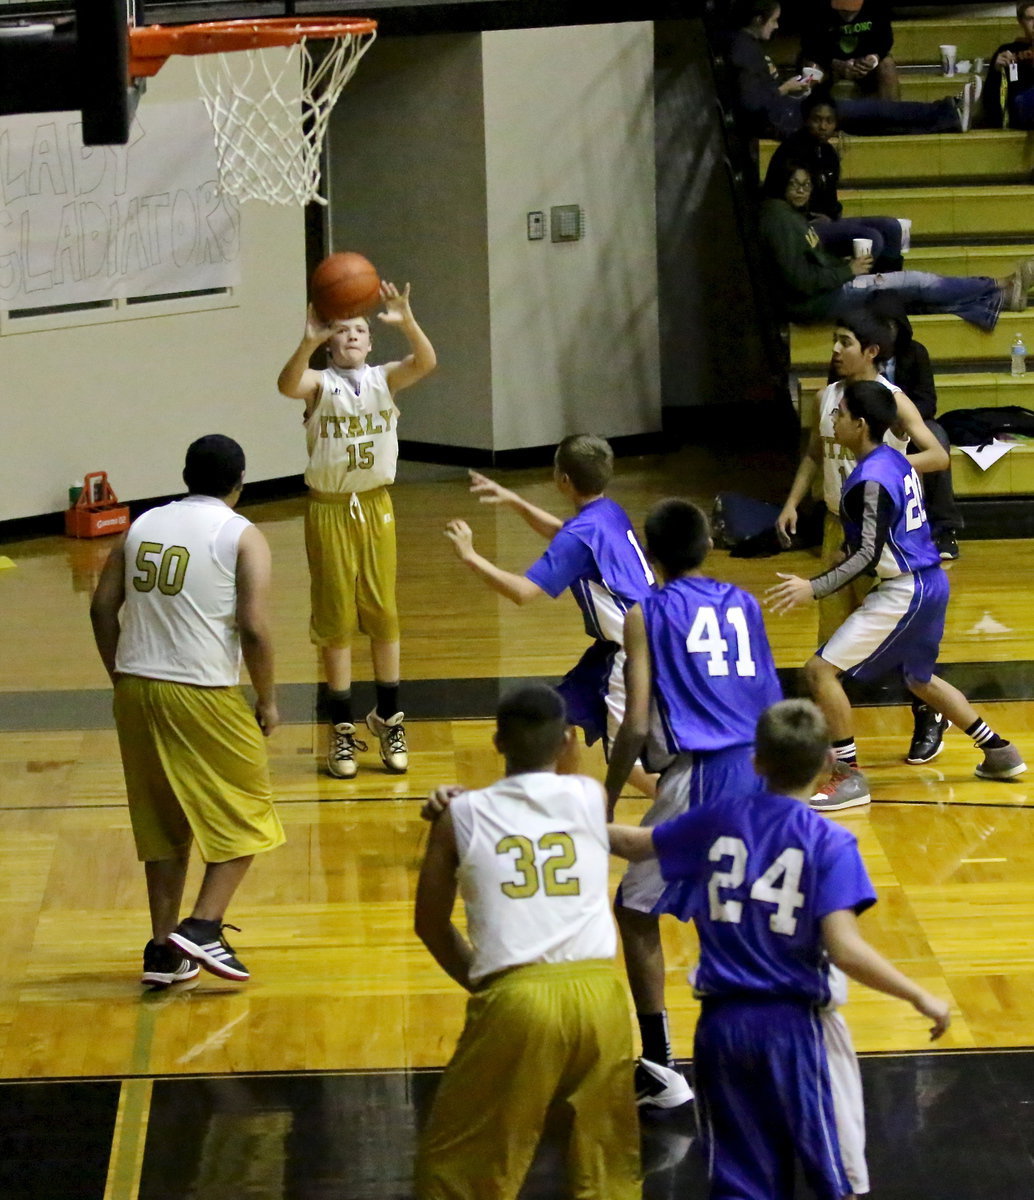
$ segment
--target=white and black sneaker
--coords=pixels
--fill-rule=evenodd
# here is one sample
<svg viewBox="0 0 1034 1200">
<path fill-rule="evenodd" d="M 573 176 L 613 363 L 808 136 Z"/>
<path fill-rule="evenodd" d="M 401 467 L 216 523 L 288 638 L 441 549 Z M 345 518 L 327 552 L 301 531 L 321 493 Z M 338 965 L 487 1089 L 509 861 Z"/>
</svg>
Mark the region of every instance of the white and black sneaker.
<svg viewBox="0 0 1034 1200">
<path fill-rule="evenodd" d="M 240 931 L 237 927 L 218 922 L 189 918 L 179 924 L 169 936 L 169 942 L 191 959 L 196 961 L 208 971 L 224 979 L 243 981 L 250 979 L 249 970 L 236 958 L 234 950 L 227 942 L 221 931 L 228 928 Z"/>
<path fill-rule="evenodd" d="M 920 765 L 931 761 L 941 753 L 944 747 L 944 736 L 951 724 L 949 720 L 926 704 L 917 704 L 913 706 L 914 732 L 905 761 L 912 765 Z"/>
<path fill-rule="evenodd" d="M 404 724 L 404 712 L 399 712 L 386 719 L 382 719 L 374 709 L 366 717 L 367 728 L 378 738 L 381 760 L 388 772 L 398 774 L 406 773 L 408 769 L 408 748 Z"/>
<path fill-rule="evenodd" d="M 196 963 L 168 943 L 161 944 L 155 943 L 152 938 L 146 945 L 143 954 L 143 968 L 140 981 L 142 985 L 155 988 L 164 988 L 196 978 L 199 974 L 200 969 Z"/>
<path fill-rule="evenodd" d="M 683 1075 L 676 1069 L 659 1064 L 643 1058 L 638 1058 L 634 1075 L 637 1105 L 641 1108 L 670 1109 L 683 1105 L 693 1099 L 693 1092 Z"/>
<path fill-rule="evenodd" d="M 358 769 L 355 753 L 367 751 L 367 745 L 355 737 L 356 727 L 353 723 L 340 723 L 331 727 L 330 749 L 327 758 L 327 768 L 330 774 L 338 778 L 351 779 L 356 776 Z"/>
</svg>

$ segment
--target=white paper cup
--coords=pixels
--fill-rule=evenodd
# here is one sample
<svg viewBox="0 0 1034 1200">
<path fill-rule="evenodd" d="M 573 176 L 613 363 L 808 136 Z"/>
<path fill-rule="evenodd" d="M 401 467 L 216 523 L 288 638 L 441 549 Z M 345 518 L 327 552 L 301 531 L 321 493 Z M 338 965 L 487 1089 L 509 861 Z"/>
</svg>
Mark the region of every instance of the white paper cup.
<svg viewBox="0 0 1034 1200">
<path fill-rule="evenodd" d="M 941 58 L 942 72 L 943 76 L 953 76 L 956 72 L 956 61 L 957 47 L 953 45 L 941 45 L 939 48 Z"/>
<path fill-rule="evenodd" d="M 811 66 L 802 68 L 801 77 L 811 84 L 817 84 L 821 82 L 824 77 L 824 73 L 820 68 Z"/>
<path fill-rule="evenodd" d="M 902 232 L 901 249 L 902 256 L 910 251 L 911 230 L 912 226 L 912 220 L 907 218 L 898 218 L 897 220 Z"/>
<path fill-rule="evenodd" d="M 853 257 L 860 258 L 872 254 L 873 243 L 872 239 L 856 238 L 853 241 Z"/>
</svg>

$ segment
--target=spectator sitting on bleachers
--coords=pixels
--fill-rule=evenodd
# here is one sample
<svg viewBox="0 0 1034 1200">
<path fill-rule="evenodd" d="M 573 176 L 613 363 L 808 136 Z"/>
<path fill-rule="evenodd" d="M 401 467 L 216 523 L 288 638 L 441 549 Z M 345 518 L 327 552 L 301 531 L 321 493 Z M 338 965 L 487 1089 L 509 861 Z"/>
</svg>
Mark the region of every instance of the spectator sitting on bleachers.
<svg viewBox="0 0 1034 1200">
<path fill-rule="evenodd" d="M 1018 39 L 998 47 L 990 61 L 982 91 L 983 125 L 998 128 L 1034 129 L 1034 0 L 1021 0 L 1016 9 L 1021 34 Z"/>
<path fill-rule="evenodd" d="M 768 170 L 782 173 L 788 160 L 808 167 L 813 183 L 809 209 L 812 226 L 822 246 L 838 256 L 850 257 L 854 238 L 871 238 L 875 270 L 885 272 L 902 270 L 902 226 L 896 218 L 873 216 L 843 219 L 838 193 L 840 174 L 840 157 L 831 139 L 837 130 L 837 110 L 835 102 L 821 91 L 804 99 L 801 105 L 804 127 L 781 143 L 774 152 Z"/>
<path fill-rule="evenodd" d="M 893 100 L 900 100 L 900 83 L 896 64 L 890 53 L 893 45 L 893 34 L 887 0 L 812 0 L 805 12 L 801 36 L 801 65 L 815 67 L 823 71 L 827 85 L 849 83 L 858 93 Z"/>
<path fill-rule="evenodd" d="M 778 26 L 780 7 L 778 0 L 737 0 L 733 10 L 735 31 L 728 46 L 728 58 L 733 74 L 737 120 L 741 134 L 746 137 L 772 137 L 781 140 L 802 128 L 801 97 L 810 90 L 808 83 L 798 77 L 779 83 L 777 70 L 762 48 Z M 887 100 L 876 98 L 844 99 L 839 106 L 841 125 L 846 132 L 863 135 L 959 132 L 968 127 L 968 110 L 963 103 L 963 97 L 947 97 L 933 103 Z"/>
<path fill-rule="evenodd" d="M 953 277 L 913 271 L 872 274 L 872 255 L 841 259 L 822 247 L 807 215 L 813 185 L 808 168 L 789 161 L 778 172 L 768 172 L 758 228 L 770 270 L 774 301 L 786 320 L 804 323 L 818 323 L 867 303 L 874 290 L 890 292 L 900 297 L 909 313 L 953 313 L 986 332 L 996 327 L 1000 310 L 1023 311 L 1026 307 L 1026 294 L 1034 280 L 1034 257 L 1019 265 L 1013 275 L 997 281 L 988 277 Z"/>
</svg>

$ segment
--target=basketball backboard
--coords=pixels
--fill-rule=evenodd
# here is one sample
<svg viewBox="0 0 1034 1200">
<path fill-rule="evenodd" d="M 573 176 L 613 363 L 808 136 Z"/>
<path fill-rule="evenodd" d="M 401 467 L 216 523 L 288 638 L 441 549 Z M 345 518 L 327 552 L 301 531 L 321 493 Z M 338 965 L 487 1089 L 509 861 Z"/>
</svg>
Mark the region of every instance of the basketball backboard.
<svg viewBox="0 0 1034 1200">
<path fill-rule="evenodd" d="M 74 14 L 55 12 L 53 3 L 28 1 L 0 7 L 0 114 L 80 110 L 83 117 L 83 141 L 85 145 L 126 144 L 139 90 L 128 79 L 128 32 L 135 13 L 137 0 L 74 0 Z"/>
</svg>

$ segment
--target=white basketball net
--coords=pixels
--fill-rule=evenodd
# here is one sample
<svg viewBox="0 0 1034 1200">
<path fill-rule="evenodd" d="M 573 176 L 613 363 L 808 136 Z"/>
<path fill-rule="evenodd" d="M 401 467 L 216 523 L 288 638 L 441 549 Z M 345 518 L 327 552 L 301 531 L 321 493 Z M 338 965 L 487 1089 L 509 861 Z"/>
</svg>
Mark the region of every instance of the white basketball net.
<svg viewBox="0 0 1034 1200">
<path fill-rule="evenodd" d="M 335 36 L 323 57 L 314 56 L 305 38 L 287 48 L 254 49 L 199 55 L 194 59 L 201 95 L 213 125 L 221 191 L 242 202 L 256 198 L 275 205 L 327 203 L 318 193 L 322 147 L 331 110 L 376 35 L 372 33 Z"/>
</svg>

